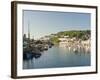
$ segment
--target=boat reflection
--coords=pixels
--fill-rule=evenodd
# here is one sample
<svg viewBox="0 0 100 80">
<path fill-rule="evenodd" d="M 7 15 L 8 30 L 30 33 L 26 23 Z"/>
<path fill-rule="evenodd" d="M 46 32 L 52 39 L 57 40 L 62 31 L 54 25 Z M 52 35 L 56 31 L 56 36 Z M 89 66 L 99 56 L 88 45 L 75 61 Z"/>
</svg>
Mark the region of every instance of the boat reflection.
<svg viewBox="0 0 100 80">
<path fill-rule="evenodd" d="M 23 54 L 23 60 L 30 60 L 34 58 L 36 58 L 36 59 L 40 57 L 41 55 L 41 53 L 35 53 L 31 51 L 25 51 Z"/>
</svg>

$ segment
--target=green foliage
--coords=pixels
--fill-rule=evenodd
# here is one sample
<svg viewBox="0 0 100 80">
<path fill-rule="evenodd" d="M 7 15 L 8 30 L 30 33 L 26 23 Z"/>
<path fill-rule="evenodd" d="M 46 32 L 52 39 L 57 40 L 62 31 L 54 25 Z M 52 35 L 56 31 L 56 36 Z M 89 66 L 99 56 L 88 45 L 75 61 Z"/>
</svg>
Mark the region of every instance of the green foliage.
<svg viewBox="0 0 100 80">
<path fill-rule="evenodd" d="M 51 41 L 53 44 L 58 44 L 59 42 L 59 41 L 58 37 L 53 37 L 52 36 Z"/>
<path fill-rule="evenodd" d="M 90 37 L 91 33 L 90 30 L 74 30 L 70 31 L 65 31 L 59 32 L 55 35 L 57 36 L 55 39 L 55 36 L 52 40 L 56 42 L 60 42 L 58 40 L 59 37 L 69 36 L 71 38 L 76 37 L 78 39 L 86 40 Z M 58 38 L 57 39 L 57 37 L 58 37 Z"/>
</svg>

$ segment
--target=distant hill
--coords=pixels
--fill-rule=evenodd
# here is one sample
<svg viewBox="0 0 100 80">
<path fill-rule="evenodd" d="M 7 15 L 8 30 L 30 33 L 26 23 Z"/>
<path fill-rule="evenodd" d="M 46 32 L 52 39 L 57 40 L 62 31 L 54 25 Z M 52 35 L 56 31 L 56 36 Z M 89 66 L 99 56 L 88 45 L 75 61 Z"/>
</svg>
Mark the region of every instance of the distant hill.
<svg viewBox="0 0 100 80">
<path fill-rule="evenodd" d="M 69 31 L 62 31 L 55 34 L 53 35 L 56 35 L 52 37 L 51 40 L 53 43 L 58 43 L 59 42 L 58 38 L 63 38 L 64 36 L 68 36 L 69 38 L 73 38 L 74 37 L 78 40 L 79 39 L 84 40 L 88 40 L 91 36 L 91 31 L 89 30 L 73 30 Z"/>
</svg>

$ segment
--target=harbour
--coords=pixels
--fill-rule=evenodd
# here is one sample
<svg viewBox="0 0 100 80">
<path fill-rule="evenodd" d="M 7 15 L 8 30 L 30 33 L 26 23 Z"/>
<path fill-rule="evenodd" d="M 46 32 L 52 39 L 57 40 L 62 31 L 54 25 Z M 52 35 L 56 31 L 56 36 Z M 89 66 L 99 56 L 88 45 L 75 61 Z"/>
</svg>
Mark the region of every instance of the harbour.
<svg viewBox="0 0 100 80">
<path fill-rule="evenodd" d="M 91 45 L 90 30 L 78 31 L 69 31 L 59 32 L 55 34 L 46 35 L 42 37 L 41 37 L 38 39 L 30 38 L 30 28 L 28 31 L 28 36 L 27 38 L 25 33 L 23 36 L 23 69 L 32 69 L 49 68 L 53 68 L 70 67 L 86 66 L 90 66 L 91 64 Z M 66 34 L 68 35 L 63 35 Z M 28 27 L 29 29 L 29 26 Z"/>
<path fill-rule="evenodd" d="M 63 47 L 64 48 L 57 46 L 53 46 L 53 47 L 48 49 L 48 50 L 41 52 L 41 55 L 37 57 L 39 58 L 34 57 L 30 59 L 26 60 L 23 61 L 23 69 L 33 69 L 48 68 L 54 68 L 69 67 L 73 67 L 86 66 L 90 66 L 91 64 L 91 59 L 90 55 L 92 54 L 88 53 L 84 52 L 86 51 L 77 52 L 79 53 L 71 51 L 70 51 L 67 49 Z"/>
<path fill-rule="evenodd" d="M 68 67 L 73 67 L 86 66 L 90 66 L 91 64 L 91 32 L 90 28 L 82 29 L 75 28 L 71 29 L 70 26 L 66 26 L 70 28 L 64 30 L 64 25 L 60 26 L 58 24 L 58 21 L 57 23 L 57 27 L 58 25 L 59 27 L 59 29 L 52 29 L 54 28 L 58 28 L 53 25 L 50 26 L 50 24 L 46 26 L 47 25 L 44 25 L 44 29 L 40 27 L 42 26 L 42 24 L 39 26 L 31 26 L 35 24 L 36 23 L 32 22 L 34 19 L 33 17 L 33 20 L 29 20 L 32 18 L 26 20 L 27 24 L 26 22 L 23 26 L 23 27 L 25 30 L 23 34 L 23 69 L 34 69 L 47 68 L 51 68 Z M 51 23 L 54 19 L 52 17 Z M 40 18 L 43 19 L 45 18 Z"/>
</svg>

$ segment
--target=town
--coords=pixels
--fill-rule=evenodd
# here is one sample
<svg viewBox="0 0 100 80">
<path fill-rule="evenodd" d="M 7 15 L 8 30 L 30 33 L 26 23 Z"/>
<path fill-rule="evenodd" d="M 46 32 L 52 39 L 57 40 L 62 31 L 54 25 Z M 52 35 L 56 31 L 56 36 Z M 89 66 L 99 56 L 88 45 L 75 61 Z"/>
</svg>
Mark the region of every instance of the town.
<svg viewBox="0 0 100 80">
<path fill-rule="evenodd" d="M 30 39 L 30 33 L 28 33 L 28 37 L 27 38 L 25 33 L 23 36 L 23 57 L 24 59 L 28 59 L 33 58 L 33 57 L 38 58 L 40 57 L 42 52 L 45 51 L 49 50 L 47 49 L 54 47 L 52 46 L 57 46 L 68 49 L 70 51 L 72 51 L 76 53 L 83 51 L 87 53 L 90 53 L 91 43 L 90 32 L 89 30 L 85 30 L 83 31 L 67 31 L 59 32 L 55 34 L 46 35 L 46 36 L 39 38 L 41 39 L 35 40 L 34 38 Z"/>
</svg>

